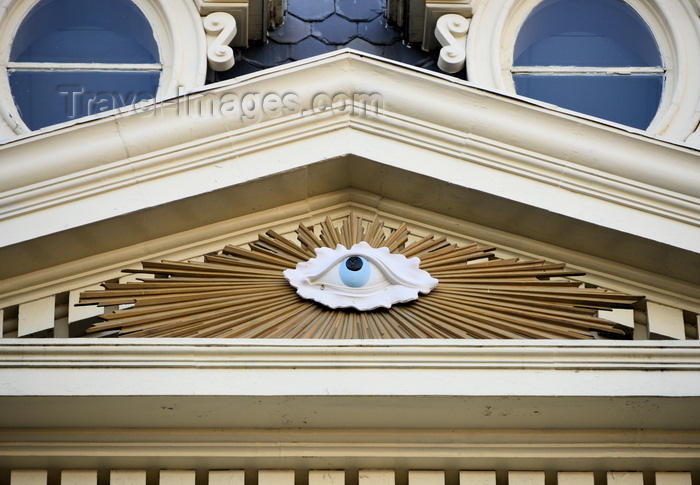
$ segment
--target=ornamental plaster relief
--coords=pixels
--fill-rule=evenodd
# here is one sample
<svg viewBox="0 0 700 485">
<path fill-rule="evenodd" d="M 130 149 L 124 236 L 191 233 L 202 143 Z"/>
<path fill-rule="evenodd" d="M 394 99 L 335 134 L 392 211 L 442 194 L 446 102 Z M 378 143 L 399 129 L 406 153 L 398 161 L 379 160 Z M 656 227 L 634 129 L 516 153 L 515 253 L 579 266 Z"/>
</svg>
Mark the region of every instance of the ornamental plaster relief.
<svg viewBox="0 0 700 485">
<path fill-rule="evenodd" d="M 249 41 L 266 41 L 268 30 L 272 30 L 284 21 L 284 0 L 193 0 L 201 16 L 205 17 L 214 12 L 228 13 L 236 19 L 237 33 L 230 45 L 235 47 L 248 46 Z"/>
<path fill-rule="evenodd" d="M 79 304 L 105 306 L 105 313 L 86 331 L 89 336 L 248 338 L 314 338 L 371 339 L 385 338 L 493 339 L 553 339 L 632 338 L 632 329 L 606 318 L 611 308 L 631 308 L 642 298 L 600 288 L 586 288 L 570 277 L 583 276 L 579 271 L 568 269 L 564 263 L 496 257 L 496 248 L 472 244 L 461 247 L 433 234 L 422 237 L 410 233 L 404 221 L 396 230 L 386 226 L 378 215 L 364 217 L 351 213 L 337 224 L 327 215 L 320 225 L 299 224 L 295 237 L 287 237 L 271 229 L 246 246 L 226 245 L 222 250 L 185 261 L 142 262 L 142 269 L 124 269 L 129 273 L 142 275 L 135 281 L 103 284 L 104 290 L 83 292 Z"/>
<path fill-rule="evenodd" d="M 443 47 L 440 51 L 440 56 L 438 60 L 438 67 L 444 71 L 450 73 L 454 73 L 464 69 L 466 62 L 466 51 L 467 37 L 470 21 L 470 19 L 454 14 L 445 14 L 438 19 L 435 28 L 435 36 Z"/>
<path fill-rule="evenodd" d="M 229 45 L 238 31 L 235 18 L 230 14 L 222 12 L 214 12 L 207 15 L 203 20 L 203 24 L 207 37 L 207 54 L 208 64 L 210 68 L 216 71 L 223 71 L 231 68 L 234 64 L 234 55 L 233 50 Z"/>
</svg>

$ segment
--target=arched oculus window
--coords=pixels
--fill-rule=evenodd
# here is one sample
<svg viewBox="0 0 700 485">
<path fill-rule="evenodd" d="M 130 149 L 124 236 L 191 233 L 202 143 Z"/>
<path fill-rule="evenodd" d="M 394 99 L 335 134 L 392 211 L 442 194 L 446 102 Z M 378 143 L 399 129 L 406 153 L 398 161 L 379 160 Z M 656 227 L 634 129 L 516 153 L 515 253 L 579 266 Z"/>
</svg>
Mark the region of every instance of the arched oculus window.
<svg viewBox="0 0 700 485">
<path fill-rule="evenodd" d="M 15 104 L 24 123 L 32 130 L 88 115 L 135 104 L 155 97 L 162 68 L 158 49 L 149 21 L 131 0 L 42 0 L 29 12 L 20 25 L 12 43 L 8 65 L 9 82 Z"/>
<path fill-rule="evenodd" d="M 636 11 L 622 0 L 545 0 L 536 7 L 525 20 L 516 38 L 511 71 L 517 93 L 576 111 L 641 129 L 648 127 L 659 107 L 664 81 L 665 72 L 659 50 L 651 31 Z"/>
</svg>

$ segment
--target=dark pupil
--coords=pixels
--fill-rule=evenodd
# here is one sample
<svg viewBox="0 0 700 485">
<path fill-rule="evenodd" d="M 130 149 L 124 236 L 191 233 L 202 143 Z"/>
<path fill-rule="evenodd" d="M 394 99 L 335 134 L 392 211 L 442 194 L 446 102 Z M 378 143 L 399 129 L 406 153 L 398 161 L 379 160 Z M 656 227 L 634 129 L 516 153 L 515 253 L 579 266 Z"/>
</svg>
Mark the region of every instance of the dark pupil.
<svg viewBox="0 0 700 485">
<path fill-rule="evenodd" d="M 357 271 L 361 269 L 363 265 L 361 257 L 357 257 L 353 256 L 354 257 L 349 257 L 346 261 L 346 266 L 348 270 L 353 271 Z"/>
</svg>

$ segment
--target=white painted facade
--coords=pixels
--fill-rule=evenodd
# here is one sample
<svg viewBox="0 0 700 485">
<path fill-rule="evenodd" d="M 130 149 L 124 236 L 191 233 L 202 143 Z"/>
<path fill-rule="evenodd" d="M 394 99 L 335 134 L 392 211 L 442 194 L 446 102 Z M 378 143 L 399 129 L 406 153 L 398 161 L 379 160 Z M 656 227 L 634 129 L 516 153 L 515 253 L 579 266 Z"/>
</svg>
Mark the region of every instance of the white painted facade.
<svg viewBox="0 0 700 485">
<path fill-rule="evenodd" d="M 153 342 L 141 339 L 125 339 L 112 344 L 99 340 L 24 341 L 3 346 L 2 380 L 16 395 L 1 397 L 6 416 L 22 429 L 3 429 L 2 466 L 99 468 L 106 459 L 114 468 L 165 467 L 246 469 L 253 476 L 257 469 L 353 469 L 357 467 L 442 470 L 519 469 L 570 471 L 599 471 L 602 467 L 638 471 L 694 471 L 698 458 L 697 432 L 687 428 L 698 402 L 699 347 L 686 342 L 611 344 L 607 343 L 422 341 L 242 341 L 185 339 Z"/>
</svg>

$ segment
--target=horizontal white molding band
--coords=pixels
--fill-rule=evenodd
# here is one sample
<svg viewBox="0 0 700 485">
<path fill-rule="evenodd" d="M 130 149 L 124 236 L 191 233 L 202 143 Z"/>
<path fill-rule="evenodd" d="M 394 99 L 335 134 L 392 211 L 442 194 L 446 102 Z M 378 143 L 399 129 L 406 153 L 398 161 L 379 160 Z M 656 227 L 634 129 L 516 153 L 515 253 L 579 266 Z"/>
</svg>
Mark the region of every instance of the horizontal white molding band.
<svg viewBox="0 0 700 485">
<path fill-rule="evenodd" d="M 409 433 L 402 429 L 363 430 L 325 429 L 238 429 L 216 430 L 211 429 L 161 430 L 151 428 L 135 429 L 38 429 L 33 432 L 8 429 L 0 431 L 0 451 L 32 450 L 54 455 L 64 454 L 63 447 L 91 442 L 92 450 L 84 450 L 86 454 L 96 456 L 113 455 L 129 446 L 148 448 L 172 447 L 169 453 L 175 455 L 195 454 L 206 456 L 307 456 L 364 456 L 370 447 L 377 456 L 447 457 L 452 456 L 503 456 L 516 451 L 523 456 L 538 457 L 563 457 L 571 454 L 570 447 L 574 445 L 590 454 L 605 456 L 614 451 L 616 456 L 640 456 L 646 452 L 651 454 L 668 447 L 676 448 L 679 455 L 700 457 L 700 445 L 697 440 L 700 432 L 643 430 L 633 432 L 613 429 L 599 430 L 601 434 L 583 433 L 579 430 L 514 429 L 494 430 L 475 429 L 433 430 L 412 429 Z M 603 432 L 606 440 L 601 442 Z"/>
<path fill-rule="evenodd" d="M 42 429 L 0 432 L 0 467 L 80 467 L 103 466 L 106 461 L 114 467 L 130 468 L 145 467 L 201 468 L 203 464 L 221 469 L 245 467 L 248 473 L 257 473 L 256 468 L 346 468 L 389 467 L 401 470 L 412 469 L 483 470 L 492 467 L 518 469 L 571 470 L 575 471 L 612 469 L 666 471 L 696 470 L 700 454 L 697 432 L 624 431 L 607 429 L 590 432 L 571 430 L 504 429 L 496 431 L 478 430 L 422 430 L 312 429 L 306 430 L 262 429 L 156 429 L 122 430 L 98 428 L 94 429 Z"/>
<path fill-rule="evenodd" d="M 0 350 L 0 466 L 47 467 L 97 467 L 107 461 L 121 467 L 201 467 L 202 459 L 211 467 L 384 467 L 463 468 L 556 466 L 571 470 L 618 469 L 684 470 L 700 461 L 700 344 L 684 342 L 607 342 L 361 341 L 117 340 L 6 340 Z"/>
<path fill-rule="evenodd" d="M 107 339 L 101 340 L 51 339 L 6 339 L 0 346 L 0 396 L 104 396 L 119 395 L 326 396 L 496 396 L 643 396 L 700 397 L 700 342 L 605 342 L 569 343 L 562 341 L 507 342 L 402 340 L 398 341 L 323 340 L 315 342 L 292 340 Z"/>
</svg>

